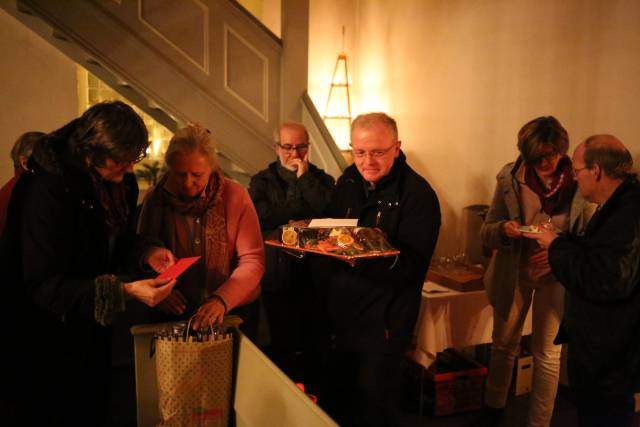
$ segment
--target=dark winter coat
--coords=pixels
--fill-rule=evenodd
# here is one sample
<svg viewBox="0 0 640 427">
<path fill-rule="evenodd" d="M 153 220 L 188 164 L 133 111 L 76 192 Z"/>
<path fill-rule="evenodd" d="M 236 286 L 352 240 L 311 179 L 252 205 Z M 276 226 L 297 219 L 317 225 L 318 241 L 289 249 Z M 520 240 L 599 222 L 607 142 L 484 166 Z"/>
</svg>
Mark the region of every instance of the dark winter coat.
<svg viewBox="0 0 640 427">
<path fill-rule="evenodd" d="M 570 235 L 555 239 L 549 249 L 549 262 L 554 274 L 567 290 L 567 305 L 565 313 L 564 328 L 569 340 L 569 355 L 568 359 L 570 382 L 581 393 L 587 392 L 604 396 L 629 395 L 640 386 L 640 184 L 632 177 L 622 183 L 594 215 L 587 226 L 584 237 L 580 238 Z"/>
<path fill-rule="evenodd" d="M 397 352 L 405 349 L 411 340 L 421 301 L 421 290 L 437 239 L 441 222 L 439 203 L 435 193 L 428 183 L 407 164 L 402 151 L 388 175 L 379 181 L 374 190 L 367 190 L 367 185 L 355 165 L 350 166 L 339 179 L 328 209 L 328 216 L 336 218 L 359 218 L 358 226 L 377 227 L 384 231 L 390 243 L 400 251 L 399 257 L 359 261 L 353 268 L 344 262 L 327 257 L 315 256 L 312 262 L 313 276 L 318 292 L 323 292 L 323 302 L 327 308 L 329 325 L 335 335 L 337 347 L 349 351 L 382 352 Z"/>
<path fill-rule="evenodd" d="M 3 375 L 3 383 L 10 388 L 12 397 L 27 403 L 31 409 L 19 415 L 26 426 L 29 416 L 45 416 L 49 425 L 73 425 L 84 416 L 85 425 L 98 425 L 104 421 L 104 408 L 108 399 L 108 370 L 110 366 L 110 328 L 99 325 L 94 319 L 95 277 L 108 273 L 119 274 L 126 281 L 126 273 L 137 271 L 143 251 L 148 248 L 128 230 L 114 236 L 106 224 L 105 213 L 98 200 L 89 174 L 70 165 L 65 157 L 67 140 L 48 140 L 36 146 L 29 163 L 30 172 L 24 174 L 15 187 L 10 205 L 7 225 L 0 248 L 4 288 L 8 295 L 4 326 L 14 344 L 4 350 L 11 360 L 11 370 Z M 129 230 L 133 230 L 133 221 L 138 191 L 134 174 L 125 175 L 126 197 L 130 214 Z M 39 408 L 48 413 L 39 413 Z"/>
<path fill-rule="evenodd" d="M 310 163 L 307 172 L 299 178 L 295 178 L 295 172 L 289 171 L 279 171 L 279 160 L 270 164 L 267 168 L 252 177 L 249 188 L 249 193 L 256 208 L 264 238 L 269 238 L 278 227 L 286 224 L 291 220 L 311 219 L 321 217 L 324 213 L 334 186 L 334 178 Z M 289 255 L 276 248 L 265 246 L 266 270 L 261 283 L 263 292 L 277 292 L 290 288 L 303 272 L 302 266 Z"/>
</svg>

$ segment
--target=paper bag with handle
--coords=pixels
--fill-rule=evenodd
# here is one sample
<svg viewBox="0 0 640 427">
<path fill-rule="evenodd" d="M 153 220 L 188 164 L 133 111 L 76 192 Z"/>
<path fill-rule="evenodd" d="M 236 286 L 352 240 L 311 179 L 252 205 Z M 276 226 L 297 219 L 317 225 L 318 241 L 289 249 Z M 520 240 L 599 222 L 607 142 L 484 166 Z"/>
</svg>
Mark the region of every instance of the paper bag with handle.
<svg viewBox="0 0 640 427">
<path fill-rule="evenodd" d="M 175 323 L 156 336 L 155 346 L 156 366 L 158 385 L 159 408 L 161 419 L 159 426 L 227 426 L 230 406 L 232 381 L 232 364 L 233 336 L 231 332 L 226 332 L 225 326 L 198 332 L 195 337 L 190 334 L 190 322 Z"/>
</svg>

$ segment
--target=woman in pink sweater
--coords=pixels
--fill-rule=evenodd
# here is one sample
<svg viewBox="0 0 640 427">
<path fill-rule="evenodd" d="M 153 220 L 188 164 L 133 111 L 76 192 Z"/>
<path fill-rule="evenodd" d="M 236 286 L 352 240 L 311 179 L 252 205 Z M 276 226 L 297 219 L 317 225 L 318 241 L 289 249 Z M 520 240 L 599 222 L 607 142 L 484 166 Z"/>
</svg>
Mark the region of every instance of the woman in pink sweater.
<svg viewBox="0 0 640 427">
<path fill-rule="evenodd" d="M 198 125 L 190 125 L 176 132 L 170 143 L 165 156 L 168 171 L 154 188 L 149 190 L 142 207 L 138 228 L 140 233 L 150 238 L 159 240 L 179 258 L 197 256 L 203 257 L 180 277 L 170 296 L 157 306 L 152 320 L 163 321 L 188 318 L 194 315 L 193 328 L 222 322 L 224 314 L 239 306 L 247 304 L 256 299 L 260 292 L 259 283 L 264 271 L 263 243 L 257 214 L 248 193 L 242 186 L 224 177 L 216 161 L 214 146 L 209 131 Z"/>
</svg>

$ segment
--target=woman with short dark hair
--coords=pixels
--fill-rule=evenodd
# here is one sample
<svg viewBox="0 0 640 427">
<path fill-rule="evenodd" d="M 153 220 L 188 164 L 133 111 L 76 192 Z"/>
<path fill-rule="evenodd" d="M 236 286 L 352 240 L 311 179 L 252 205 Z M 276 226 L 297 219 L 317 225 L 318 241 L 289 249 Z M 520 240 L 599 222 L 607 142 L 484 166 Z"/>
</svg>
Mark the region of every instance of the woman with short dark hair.
<svg viewBox="0 0 640 427">
<path fill-rule="evenodd" d="M 104 423 L 109 402 L 110 338 L 109 325 L 117 314 L 125 309 L 125 300 L 135 298 L 150 306 L 156 305 L 170 293 L 175 281 L 154 279 L 138 280 L 145 271 L 162 271 L 174 262 L 172 253 L 166 249 L 150 245 L 135 235 L 134 219 L 138 190 L 132 166 L 142 158 L 149 143 L 144 123 L 131 107 L 121 102 L 107 102 L 92 106 L 82 116 L 38 141 L 28 162 L 28 170 L 17 183 L 10 203 L 6 231 L 3 236 L 1 250 L 5 287 L 10 294 L 5 332 L 9 334 L 9 371 L 3 379 L 3 397 L 15 411 L 15 425 L 100 425 Z"/>
<path fill-rule="evenodd" d="M 566 154 L 569 144 L 568 134 L 556 118 L 549 116 L 534 119 L 524 125 L 518 133 L 518 147 L 520 155 L 515 162 L 507 164 L 497 175 L 497 183 L 491 207 L 481 230 L 482 243 L 494 252 L 484 278 L 488 298 L 493 307 L 494 326 L 491 359 L 485 394 L 487 406 L 479 425 L 493 426 L 498 424 L 505 406 L 515 359 L 519 353 L 523 327 L 528 311 L 532 306 L 532 326 L 531 349 L 534 361 L 532 390 L 529 405 L 528 426 L 548 426 L 551 419 L 559 379 L 561 346 L 554 343 L 563 313 L 564 289 L 551 272 L 548 262 L 548 252 L 530 240 L 521 238 L 522 226 L 548 226 L 563 231 L 580 232 L 585 225 L 592 209 L 576 190 L 576 184 L 573 178 L 571 160 Z"/>
</svg>

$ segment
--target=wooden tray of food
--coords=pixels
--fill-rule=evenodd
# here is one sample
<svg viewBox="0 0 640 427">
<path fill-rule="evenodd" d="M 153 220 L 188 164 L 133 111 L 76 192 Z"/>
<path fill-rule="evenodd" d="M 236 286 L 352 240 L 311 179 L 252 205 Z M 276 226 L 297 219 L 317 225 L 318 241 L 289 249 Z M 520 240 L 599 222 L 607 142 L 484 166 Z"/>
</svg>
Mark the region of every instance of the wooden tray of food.
<svg viewBox="0 0 640 427">
<path fill-rule="evenodd" d="M 301 254 L 312 253 L 333 257 L 354 264 L 356 260 L 397 256 L 400 252 L 388 243 L 382 231 L 378 229 L 362 227 L 307 228 L 294 225 L 281 226 L 276 234 L 265 240 L 265 244 Z"/>
</svg>

